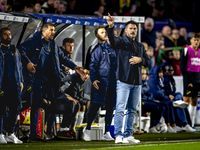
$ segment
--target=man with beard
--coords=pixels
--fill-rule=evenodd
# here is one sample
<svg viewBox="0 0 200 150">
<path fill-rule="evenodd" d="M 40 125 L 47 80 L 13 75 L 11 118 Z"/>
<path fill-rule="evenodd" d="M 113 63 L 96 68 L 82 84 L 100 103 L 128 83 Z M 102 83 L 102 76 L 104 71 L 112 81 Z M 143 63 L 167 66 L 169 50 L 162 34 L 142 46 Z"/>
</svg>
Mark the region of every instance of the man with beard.
<svg viewBox="0 0 200 150">
<path fill-rule="evenodd" d="M 32 94 L 31 117 L 31 127 L 30 140 L 35 141 L 42 140 L 38 134 L 37 135 L 36 129 L 38 121 L 39 110 L 41 107 L 43 101 L 42 96 L 43 91 L 45 87 L 51 88 L 52 100 L 51 102 L 52 106 L 56 106 L 56 100 L 59 92 L 60 82 L 60 64 L 63 64 L 68 67 L 75 70 L 79 74 L 85 76 L 85 74 L 82 68 L 77 66 L 65 56 L 60 48 L 58 47 L 53 39 L 55 34 L 55 28 L 53 24 L 47 23 L 43 25 L 42 30 L 35 33 L 32 38 L 29 39 L 25 42 L 20 45 L 20 50 L 22 55 L 23 71 L 25 77 L 26 75 L 26 79 L 33 83 Z M 55 115 L 53 111 L 49 118 L 49 122 L 52 122 L 53 126 L 53 120 L 55 119 Z M 45 133 L 51 136 L 52 132 L 51 133 L 52 126 L 49 125 L 49 133 Z M 56 110 L 53 107 L 52 110 Z"/>
<path fill-rule="evenodd" d="M 2 28 L 0 31 L 1 44 L 0 51 L 0 103 L 0 142 L 1 144 L 9 142 L 16 143 L 23 143 L 15 136 L 14 132 L 15 124 L 18 113 L 18 107 L 21 106 L 21 92 L 23 88 L 23 80 L 21 64 L 21 58 L 19 51 L 15 47 L 15 46 L 10 44 L 11 42 L 11 34 L 10 29 L 6 28 Z M 6 130 L 7 134 L 4 139 L 3 130 L 3 123 L 6 113 L 6 107 L 8 107 L 9 108 L 8 117 L 6 120 L 8 122 L 4 123 L 4 129 Z"/>
<path fill-rule="evenodd" d="M 63 41 L 63 43 L 61 47 L 60 48 L 63 52 L 65 56 L 67 56 L 71 61 L 71 55 L 73 54 L 74 48 L 74 39 L 72 38 L 65 38 Z M 66 65 L 61 64 L 61 70 L 62 68 L 61 72 L 65 74 L 70 74 L 68 73 L 72 74 L 73 73 L 68 71 L 71 69 L 65 66 Z"/>
<path fill-rule="evenodd" d="M 117 90 L 116 109 L 115 113 L 114 120 L 115 131 L 114 131 L 116 139 L 115 138 L 115 143 L 138 143 L 141 141 L 134 139 L 133 135 L 133 129 L 134 121 L 137 109 L 138 103 L 141 99 L 141 86 L 142 82 L 141 75 L 141 66 L 147 66 L 149 62 L 149 59 L 144 48 L 143 44 L 139 43 L 136 39 L 137 32 L 138 30 L 137 23 L 133 21 L 130 21 L 125 24 L 125 30 L 126 36 L 120 37 L 115 37 L 114 32 L 114 18 L 108 14 L 107 22 L 109 26 L 108 31 L 108 37 L 113 48 L 119 50 L 116 50 L 117 58 L 117 69 L 116 73 L 117 83 Z M 124 113 L 127 106 L 126 120 L 124 127 L 125 129 L 123 134 L 122 129 Z"/>
<path fill-rule="evenodd" d="M 87 126 L 83 131 L 83 140 L 87 141 L 91 141 L 91 125 L 100 107 L 105 105 L 106 110 L 105 121 L 105 133 L 101 139 L 104 140 L 109 141 L 114 140 L 111 136 L 109 130 L 111 124 L 116 98 L 116 71 L 117 65 L 116 58 L 116 54 L 115 52 L 109 43 L 107 39 L 106 31 L 105 26 L 98 26 L 95 31 L 97 32 L 97 36 L 99 40 L 101 40 L 102 44 L 97 47 L 94 51 L 91 56 L 91 61 L 89 66 L 90 70 L 90 78 L 92 83 L 91 94 L 91 100 L 90 105 L 87 116 Z"/>
</svg>

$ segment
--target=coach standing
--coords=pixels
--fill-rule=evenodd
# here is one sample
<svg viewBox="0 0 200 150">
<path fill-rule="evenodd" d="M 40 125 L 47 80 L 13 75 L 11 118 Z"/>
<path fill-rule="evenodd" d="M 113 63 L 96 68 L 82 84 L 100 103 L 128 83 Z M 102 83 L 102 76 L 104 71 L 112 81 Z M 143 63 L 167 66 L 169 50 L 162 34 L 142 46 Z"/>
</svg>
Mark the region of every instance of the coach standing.
<svg viewBox="0 0 200 150">
<path fill-rule="evenodd" d="M 136 114 L 138 102 L 140 101 L 141 97 L 141 82 L 142 84 L 141 75 L 141 65 L 147 66 L 149 62 L 149 59 L 144 48 L 144 46 L 135 39 L 137 34 L 137 23 L 133 21 L 130 21 L 125 24 L 125 30 L 126 36 L 122 37 L 114 37 L 114 18 L 108 14 L 107 22 L 109 26 L 108 31 L 108 35 L 111 45 L 114 49 L 118 49 L 117 56 L 117 75 L 116 73 L 117 81 L 117 92 L 116 109 L 115 113 L 114 120 L 115 131 L 114 131 L 116 139 L 115 138 L 115 143 L 138 143 L 141 141 L 134 139 L 133 135 L 133 130 L 134 118 Z M 127 105 L 127 110 L 125 123 L 124 128 L 124 133 L 121 132 L 123 123 L 124 112 L 126 108 Z M 123 140 L 122 138 L 123 135 Z"/>
<path fill-rule="evenodd" d="M 74 70 L 81 75 L 85 75 L 82 68 L 77 66 L 65 56 L 63 52 L 55 43 L 53 39 L 55 34 L 55 28 L 53 24 L 47 23 L 43 25 L 42 30 L 35 33 L 32 38 L 25 42 L 20 45 L 20 50 L 22 57 L 23 68 L 23 72 L 24 76 L 28 76 L 32 77 L 33 87 L 32 101 L 31 110 L 31 127 L 30 140 L 35 141 L 42 140 L 37 133 L 36 130 L 38 120 L 39 110 L 41 108 L 42 100 L 42 94 L 43 88 L 48 87 L 52 89 L 52 95 L 53 101 L 51 102 L 53 107 L 55 106 L 56 100 L 58 95 L 60 79 L 60 63 Z"/>
</svg>

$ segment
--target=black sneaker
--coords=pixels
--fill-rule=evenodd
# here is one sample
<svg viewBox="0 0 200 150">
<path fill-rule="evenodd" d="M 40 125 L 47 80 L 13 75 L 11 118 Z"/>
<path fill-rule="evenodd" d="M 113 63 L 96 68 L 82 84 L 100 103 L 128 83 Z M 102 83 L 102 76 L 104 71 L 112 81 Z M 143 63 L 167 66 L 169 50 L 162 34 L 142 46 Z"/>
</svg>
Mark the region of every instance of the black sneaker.
<svg viewBox="0 0 200 150">
<path fill-rule="evenodd" d="M 54 139 L 54 134 L 52 133 L 48 134 L 47 132 L 45 135 L 45 139 L 48 140 Z"/>
<path fill-rule="evenodd" d="M 41 138 L 38 134 L 34 136 L 30 135 L 29 140 L 32 141 L 39 141 L 46 142 L 46 140 Z"/>
</svg>

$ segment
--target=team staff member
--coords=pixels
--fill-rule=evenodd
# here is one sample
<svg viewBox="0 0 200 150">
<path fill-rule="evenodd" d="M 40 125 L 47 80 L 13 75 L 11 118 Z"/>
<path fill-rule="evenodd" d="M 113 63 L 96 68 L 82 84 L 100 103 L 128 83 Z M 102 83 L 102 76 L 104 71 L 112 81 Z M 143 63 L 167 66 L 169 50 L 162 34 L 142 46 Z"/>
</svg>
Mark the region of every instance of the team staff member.
<svg viewBox="0 0 200 150">
<path fill-rule="evenodd" d="M 1 44 L 0 49 L 0 142 L 1 144 L 9 142 L 16 143 L 24 143 L 16 137 L 14 133 L 15 124 L 18 113 L 18 107 L 21 106 L 21 92 L 23 88 L 23 79 L 22 72 L 21 57 L 19 51 L 15 47 L 15 46 L 10 44 L 11 42 L 11 33 L 9 28 L 2 28 L 0 31 Z M 4 128 L 8 133 L 4 139 L 3 130 L 3 122 L 5 117 L 6 111 L 6 107 L 10 108 L 9 109 L 9 113 L 6 124 L 4 122 L 5 127 Z"/>
<path fill-rule="evenodd" d="M 117 66 L 116 59 L 116 54 L 115 52 L 109 43 L 106 33 L 105 26 L 98 26 L 97 28 L 97 32 L 99 37 L 104 43 L 98 46 L 94 51 L 91 56 L 91 61 L 89 66 L 90 70 L 90 77 L 93 87 L 92 85 L 91 92 L 91 101 L 88 114 L 87 117 L 87 126 L 85 130 L 84 128 L 83 135 L 83 140 L 87 141 L 91 141 L 91 134 L 90 136 L 91 129 L 91 125 L 100 107 L 105 105 L 106 109 L 105 124 L 105 133 L 102 138 L 102 140 L 114 140 L 111 136 L 109 130 L 111 124 L 113 113 L 114 108 L 116 100 L 116 70 Z"/>
<path fill-rule="evenodd" d="M 114 118 L 115 132 L 115 143 L 137 143 L 141 141 L 134 139 L 133 135 L 133 130 L 134 118 L 136 114 L 138 102 L 141 100 L 141 86 L 142 82 L 141 77 L 141 65 L 147 66 L 149 62 L 149 59 L 147 55 L 143 45 L 136 40 L 135 38 L 137 34 L 137 23 L 133 21 L 126 22 L 125 29 L 126 36 L 120 37 L 114 37 L 114 18 L 108 14 L 107 22 L 109 26 L 108 31 L 108 37 L 110 41 L 111 45 L 114 49 L 118 49 L 116 53 L 117 53 L 117 71 L 116 75 L 117 81 L 117 92 L 116 109 Z M 125 124 L 125 128 L 124 133 L 121 132 L 122 128 L 124 113 L 127 105 L 127 112 Z M 122 141 L 122 136 L 124 137 Z"/>
<path fill-rule="evenodd" d="M 81 75 L 85 75 L 82 68 L 77 66 L 65 56 L 60 48 L 56 45 L 54 40 L 53 40 L 55 33 L 55 28 L 53 24 L 47 23 L 43 25 L 42 30 L 35 33 L 32 38 L 25 42 L 20 45 L 20 49 L 22 56 L 23 70 L 24 75 L 27 75 L 32 77 L 33 85 L 33 93 L 31 111 L 31 127 L 30 140 L 36 141 L 41 139 L 37 133 L 36 130 L 38 120 L 39 110 L 41 108 L 42 100 L 42 87 L 51 87 L 53 92 L 53 97 L 52 106 L 55 106 L 56 100 L 57 98 L 60 85 L 60 63 L 74 70 Z"/>
</svg>

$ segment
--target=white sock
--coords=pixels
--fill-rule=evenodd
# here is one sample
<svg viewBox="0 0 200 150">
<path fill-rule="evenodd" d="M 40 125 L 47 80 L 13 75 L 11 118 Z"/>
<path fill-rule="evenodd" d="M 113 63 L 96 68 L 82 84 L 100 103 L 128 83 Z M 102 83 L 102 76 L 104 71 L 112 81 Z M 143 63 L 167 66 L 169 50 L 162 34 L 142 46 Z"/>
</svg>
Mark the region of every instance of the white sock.
<svg viewBox="0 0 200 150">
<path fill-rule="evenodd" d="M 75 130 L 75 128 L 77 125 L 78 116 L 79 112 L 78 111 L 75 117 L 74 125 L 73 129 Z"/>
<path fill-rule="evenodd" d="M 191 109 L 191 104 L 189 104 L 187 108 L 189 112 L 190 115 Z"/>
<path fill-rule="evenodd" d="M 191 106 L 191 110 L 189 111 L 191 119 L 192 125 L 193 128 L 195 123 L 196 112 L 197 106 Z"/>
<path fill-rule="evenodd" d="M 84 117 L 84 112 L 80 112 L 82 111 L 78 112 L 78 114 L 77 125 L 81 125 L 83 121 Z"/>
</svg>

